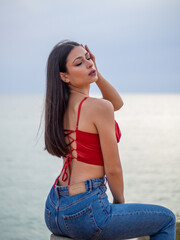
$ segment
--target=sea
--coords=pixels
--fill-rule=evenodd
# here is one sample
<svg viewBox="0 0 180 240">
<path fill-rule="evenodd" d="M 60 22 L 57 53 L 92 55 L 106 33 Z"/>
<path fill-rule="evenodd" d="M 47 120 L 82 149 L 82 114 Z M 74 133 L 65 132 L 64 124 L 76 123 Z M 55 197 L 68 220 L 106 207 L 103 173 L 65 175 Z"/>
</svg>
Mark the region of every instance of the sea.
<svg viewBox="0 0 180 240">
<path fill-rule="evenodd" d="M 44 138 L 43 134 L 44 122 L 43 117 L 44 99 L 44 95 L 0 95 L 0 239 L 11 240 L 50 240 L 50 233 L 45 224 L 44 219 L 44 206 L 47 195 L 62 166 L 62 159 L 49 155 L 44 149 Z M 125 199 L 127 203 L 149 203 L 161 205 L 171 209 L 176 215 L 178 221 L 180 214 L 180 94 L 122 94 L 124 105 L 119 111 L 115 112 L 116 121 L 118 122 L 122 133 L 122 137 L 118 145 L 120 157 L 123 168 L 125 191 Z M 109 201 L 112 201 L 111 191 L 107 190 Z"/>
</svg>

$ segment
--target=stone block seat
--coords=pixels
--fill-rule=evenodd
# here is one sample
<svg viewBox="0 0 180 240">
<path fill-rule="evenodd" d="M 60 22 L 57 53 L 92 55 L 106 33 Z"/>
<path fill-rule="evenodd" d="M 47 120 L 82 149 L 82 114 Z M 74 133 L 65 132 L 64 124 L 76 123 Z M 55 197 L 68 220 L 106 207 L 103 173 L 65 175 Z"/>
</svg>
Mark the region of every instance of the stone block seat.
<svg viewBox="0 0 180 240">
<path fill-rule="evenodd" d="M 71 238 L 64 237 L 53 235 L 55 234 L 51 234 L 50 239 L 51 240 L 71 240 L 69 239 L 74 240 Z M 133 239 L 136 240 L 147 240 L 150 238 L 148 237 L 141 237 L 143 238 Z M 132 238 L 131 240 L 133 240 Z"/>
<path fill-rule="evenodd" d="M 69 239 L 74 240 L 71 238 L 69 238 L 61 236 L 57 236 L 53 234 L 51 234 L 50 239 L 51 240 L 71 240 Z"/>
</svg>

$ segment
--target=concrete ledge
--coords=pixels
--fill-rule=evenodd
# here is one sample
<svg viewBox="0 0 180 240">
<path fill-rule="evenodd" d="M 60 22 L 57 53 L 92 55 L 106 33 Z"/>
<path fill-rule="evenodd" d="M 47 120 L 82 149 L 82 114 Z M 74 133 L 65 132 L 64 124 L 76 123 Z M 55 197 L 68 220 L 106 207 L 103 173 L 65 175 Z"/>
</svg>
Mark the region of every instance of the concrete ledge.
<svg viewBox="0 0 180 240">
<path fill-rule="evenodd" d="M 57 236 L 53 234 L 51 234 L 50 239 L 51 240 L 69 240 L 72 238 L 69 238 L 61 236 Z"/>
<path fill-rule="evenodd" d="M 50 239 L 51 240 L 70 240 L 71 238 L 64 237 L 60 236 L 57 236 L 53 234 L 51 234 Z M 142 238 L 134 239 L 135 240 L 147 240 L 150 238 L 148 237 L 140 237 Z M 131 240 L 133 240 L 132 238 Z"/>
</svg>

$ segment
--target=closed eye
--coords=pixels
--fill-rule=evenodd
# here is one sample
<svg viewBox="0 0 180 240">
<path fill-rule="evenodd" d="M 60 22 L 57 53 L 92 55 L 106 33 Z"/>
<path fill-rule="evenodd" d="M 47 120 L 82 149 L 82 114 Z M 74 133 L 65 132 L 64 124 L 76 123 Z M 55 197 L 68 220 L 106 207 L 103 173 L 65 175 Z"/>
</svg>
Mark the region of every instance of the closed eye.
<svg viewBox="0 0 180 240">
<path fill-rule="evenodd" d="M 78 66 L 79 66 L 83 63 L 81 62 L 77 64 L 75 65 Z M 91 57 L 86 58 L 89 62 L 91 59 Z"/>
<path fill-rule="evenodd" d="M 75 65 L 78 66 L 79 66 L 83 63 L 81 62 L 77 64 Z"/>
</svg>

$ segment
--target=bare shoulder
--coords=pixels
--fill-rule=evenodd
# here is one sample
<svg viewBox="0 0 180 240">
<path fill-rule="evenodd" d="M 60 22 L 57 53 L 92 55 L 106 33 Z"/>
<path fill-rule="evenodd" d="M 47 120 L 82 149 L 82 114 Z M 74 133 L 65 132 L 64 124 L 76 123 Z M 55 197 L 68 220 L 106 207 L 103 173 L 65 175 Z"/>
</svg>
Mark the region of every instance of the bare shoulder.
<svg viewBox="0 0 180 240">
<path fill-rule="evenodd" d="M 110 101 L 103 99 L 96 98 L 90 97 L 89 99 L 88 97 L 87 106 L 89 111 L 93 111 L 95 113 L 96 111 L 98 115 L 99 111 L 101 113 L 109 111 L 107 112 L 109 112 L 113 111 L 111 112 L 114 112 L 114 109 L 112 103 Z"/>
<path fill-rule="evenodd" d="M 107 100 L 103 99 L 93 98 L 91 97 L 87 99 L 87 101 L 86 105 L 90 116 L 94 116 L 94 120 L 95 119 L 99 118 L 98 119 L 110 117 L 110 116 L 113 117 L 114 115 L 114 108 L 111 102 Z"/>
</svg>

